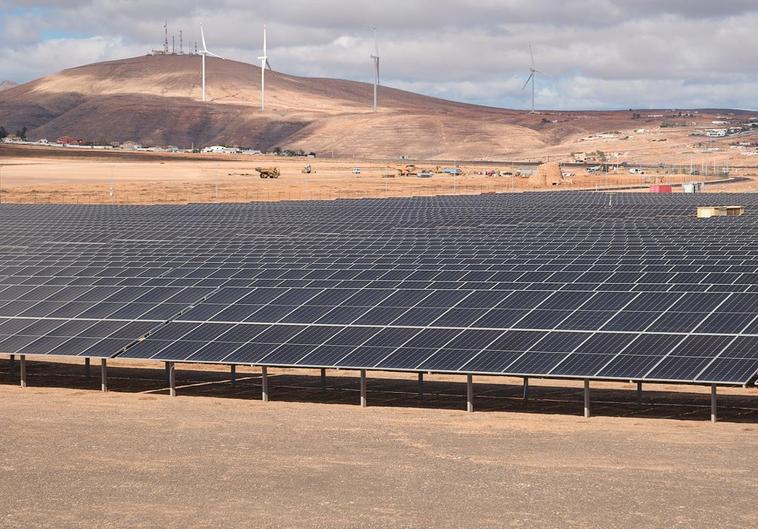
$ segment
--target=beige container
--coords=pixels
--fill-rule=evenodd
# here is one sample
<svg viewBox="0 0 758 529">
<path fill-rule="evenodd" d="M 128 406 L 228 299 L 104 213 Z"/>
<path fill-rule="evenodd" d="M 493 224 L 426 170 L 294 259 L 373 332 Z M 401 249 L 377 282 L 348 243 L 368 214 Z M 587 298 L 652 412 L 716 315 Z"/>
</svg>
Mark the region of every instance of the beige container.
<svg viewBox="0 0 758 529">
<path fill-rule="evenodd" d="M 697 207 L 697 218 L 706 218 L 724 216 L 742 216 L 744 213 L 744 207 L 740 206 L 709 206 L 705 207 Z"/>
</svg>

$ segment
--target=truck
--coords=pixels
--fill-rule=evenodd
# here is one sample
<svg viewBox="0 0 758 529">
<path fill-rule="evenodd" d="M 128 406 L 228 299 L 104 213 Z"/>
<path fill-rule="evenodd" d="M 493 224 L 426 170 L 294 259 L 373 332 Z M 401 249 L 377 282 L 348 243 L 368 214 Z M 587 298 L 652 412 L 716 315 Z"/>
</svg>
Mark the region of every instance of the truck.
<svg viewBox="0 0 758 529">
<path fill-rule="evenodd" d="M 258 172 L 261 179 L 269 179 L 267 178 L 275 179 L 280 176 L 280 170 L 276 167 L 256 167 L 254 170 Z"/>
</svg>

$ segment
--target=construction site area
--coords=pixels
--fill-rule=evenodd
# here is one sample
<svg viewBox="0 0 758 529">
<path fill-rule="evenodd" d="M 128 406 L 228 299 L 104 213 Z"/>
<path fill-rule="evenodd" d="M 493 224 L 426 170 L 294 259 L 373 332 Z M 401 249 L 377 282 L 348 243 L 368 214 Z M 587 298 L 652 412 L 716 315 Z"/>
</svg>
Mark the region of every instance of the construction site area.
<svg viewBox="0 0 758 529">
<path fill-rule="evenodd" d="M 447 195 L 531 191 L 624 189 L 648 192 L 653 185 L 671 185 L 674 192 L 681 192 L 683 185 L 694 181 L 706 182 L 703 191 L 750 191 L 756 189 L 753 177 L 758 174 L 758 169 L 747 167 L 732 167 L 727 174 L 691 175 L 687 166 L 650 167 L 631 174 L 628 167 L 611 168 L 607 171 L 592 171 L 594 166 L 570 164 L 526 162 L 512 163 L 482 162 L 425 162 L 292 158 L 257 156 L 252 160 L 248 156 L 85 151 L 5 145 L 0 148 L 0 200 L 9 203 L 128 204 L 214 202 L 235 202 Z"/>
</svg>

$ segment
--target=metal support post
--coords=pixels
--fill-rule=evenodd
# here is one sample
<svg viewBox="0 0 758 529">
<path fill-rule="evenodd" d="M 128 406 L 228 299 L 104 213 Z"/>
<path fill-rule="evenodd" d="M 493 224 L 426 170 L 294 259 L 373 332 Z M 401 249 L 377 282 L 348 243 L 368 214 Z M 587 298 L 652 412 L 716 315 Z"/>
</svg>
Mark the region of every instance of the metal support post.
<svg viewBox="0 0 758 529">
<path fill-rule="evenodd" d="M 473 374 L 467 374 L 467 412 L 471 413 L 474 411 L 473 394 Z"/>
<path fill-rule="evenodd" d="M 168 373 L 169 383 L 170 396 L 175 398 L 176 394 L 176 377 L 175 362 L 167 362 Z"/>
<path fill-rule="evenodd" d="M 101 360 L 101 391 L 106 392 L 108 391 L 107 378 L 107 359 L 103 358 Z"/>
<path fill-rule="evenodd" d="M 269 391 L 268 380 L 267 369 L 266 365 L 261 367 L 262 389 L 262 402 L 269 402 Z"/>
<path fill-rule="evenodd" d="M 584 380 L 584 417 L 589 419 L 591 415 L 590 408 L 590 384 L 589 380 Z"/>
<path fill-rule="evenodd" d="M 718 419 L 717 412 L 717 386 L 712 384 L 711 389 L 711 422 L 716 423 Z"/>
<path fill-rule="evenodd" d="M 27 388 L 27 378 L 26 359 L 26 355 L 20 355 L 19 360 L 20 358 L 20 384 L 21 388 Z"/>
<path fill-rule="evenodd" d="M 360 403 L 361 407 L 367 407 L 366 386 L 366 370 L 360 370 Z"/>
</svg>

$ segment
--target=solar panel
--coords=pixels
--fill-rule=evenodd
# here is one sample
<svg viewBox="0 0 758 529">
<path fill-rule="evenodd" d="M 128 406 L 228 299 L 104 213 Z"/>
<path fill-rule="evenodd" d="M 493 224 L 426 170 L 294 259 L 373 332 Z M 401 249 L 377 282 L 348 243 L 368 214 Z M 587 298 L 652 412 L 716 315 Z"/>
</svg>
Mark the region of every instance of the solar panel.
<svg viewBox="0 0 758 529">
<path fill-rule="evenodd" d="M 88 356 L 227 363 L 500 374 L 738 384 L 754 381 L 758 369 L 753 347 L 758 336 L 757 221 L 750 214 L 739 218 L 695 219 L 694 207 L 716 201 L 758 206 L 754 195 L 671 195 L 617 194 L 611 207 L 602 194 L 576 193 L 527 194 L 214 205 L 152 206 L 1 205 L 0 236 L 0 351 L 10 354 Z"/>
</svg>

